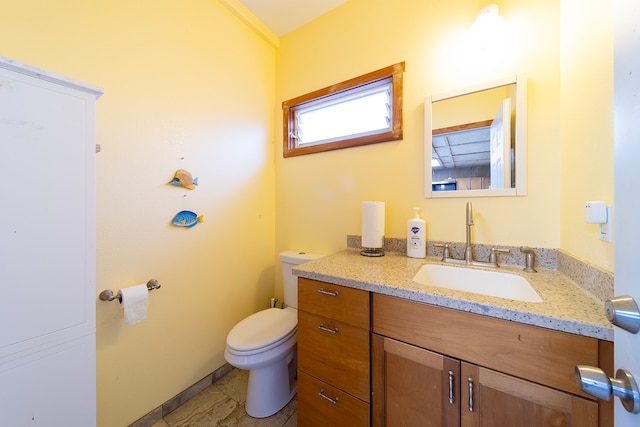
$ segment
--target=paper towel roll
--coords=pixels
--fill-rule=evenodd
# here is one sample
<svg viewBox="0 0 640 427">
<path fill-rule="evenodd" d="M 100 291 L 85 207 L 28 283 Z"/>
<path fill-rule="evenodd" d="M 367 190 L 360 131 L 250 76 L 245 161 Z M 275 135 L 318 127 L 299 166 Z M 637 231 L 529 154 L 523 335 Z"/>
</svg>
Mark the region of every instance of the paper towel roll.
<svg viewBox="0 0 640 427">
<path fill-rule="evenodd" d="M 362 204 L 362 247 L 369 248 L 382 248 L 384 244 L 385 209 L 385 203 L 378 201 L 364 201 Z"/>
<path fill-rule="evenodd" d="M 120 290 L 122 298 L 121 305 L 124 310 L 124 315 L 125 325 L 131 325 L 146 320 L 148 303 L 148 296 L 149 292 L 145 283 Z"/>
</svg>

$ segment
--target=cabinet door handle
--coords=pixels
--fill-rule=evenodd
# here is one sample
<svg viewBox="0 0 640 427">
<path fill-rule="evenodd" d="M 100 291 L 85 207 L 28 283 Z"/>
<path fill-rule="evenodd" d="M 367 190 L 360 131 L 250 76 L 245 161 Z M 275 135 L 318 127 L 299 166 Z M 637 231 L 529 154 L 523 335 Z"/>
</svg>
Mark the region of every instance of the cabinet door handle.
<svg viewBox="0 0 640 427">
<path fill-rule="evenodd" d="M 324 394 L 324 389 L 321 389 L 319 393 L 318 394 L 319 396 L 335 405 L 339 402 L 339 398 L 337 397 L 336 397 L 333 399 L 329 397 Z"/>
<path fill-rule="evenodd" d="M 336 297 L 340 294 L 339 293 L 338 291 L 325 291 L 324 288 L 320 288 L 317 292 L 322 294 L 325 295 Z"/>
<path fill-rule="evenodd" d="M 448 373 L 449 385 L 449 402 L 450 404 L 454 404 L 453 384 L 454 377 L 454 373 L 453 371 L 449 371 Z"/>
<path fill-rule="evenodd" d="M 473 412 L 473 380 L 470 376 L 468 379 L 469 391 L 469 412 Z"/>
<path fill-rule="evenodd" d="M 338 333 L 339 331 L 340 330 L 336 327 L 335 329 L 331 329 L 324 326 L 324 324 L 320 324 L 318 327 L 319 331 L 320 330 L 334 334 Z"/>
</svg>

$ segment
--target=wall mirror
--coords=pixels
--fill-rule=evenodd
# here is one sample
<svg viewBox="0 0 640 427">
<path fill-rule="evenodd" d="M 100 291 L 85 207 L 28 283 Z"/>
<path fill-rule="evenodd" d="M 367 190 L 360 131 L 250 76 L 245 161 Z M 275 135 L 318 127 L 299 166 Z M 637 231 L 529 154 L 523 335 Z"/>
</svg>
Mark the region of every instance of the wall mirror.
<svg viewBox="0 0 640 427">
<path fill-rule="evenodd" d="M 424 140 L 425 166 L 425 198 L 504 196 L 521 196 L 526 194 L 526 123 L 527 119 L 526 80 L 523 76 L 514 76 L 451 92 L 425 97 L 425 121 Z"/>
</svg>

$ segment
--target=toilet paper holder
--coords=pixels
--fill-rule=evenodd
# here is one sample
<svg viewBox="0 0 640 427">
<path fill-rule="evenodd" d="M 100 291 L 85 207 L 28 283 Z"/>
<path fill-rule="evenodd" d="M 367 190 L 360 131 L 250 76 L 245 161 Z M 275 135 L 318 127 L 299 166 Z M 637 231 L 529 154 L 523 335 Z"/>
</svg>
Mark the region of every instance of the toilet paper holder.
<svg viewBox="0 0 640 427">
<path fill-rule="evenodd" d="M 112 301 L 116 299 L 122 304 L 122 294 L 120 290 L 115 295 L 111 289 L 102 291 L 99 295 L 99 299 L 103 301 Z M 155 289 L 159 289 L 161 286 L 156 279 L 152 279 L 147 282 L 146 286 L 149 292 Z"/>
</svg>

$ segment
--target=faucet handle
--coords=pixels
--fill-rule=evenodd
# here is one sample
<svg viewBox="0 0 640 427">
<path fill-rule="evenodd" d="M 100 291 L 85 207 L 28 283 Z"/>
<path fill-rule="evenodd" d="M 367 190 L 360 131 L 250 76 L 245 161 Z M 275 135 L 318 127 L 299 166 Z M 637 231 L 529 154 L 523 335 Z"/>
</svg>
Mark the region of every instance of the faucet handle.
<svg viewBox="0 0 640 427">
<path fill-rule="evenodd" d="M 432 245 L 435 247 L 443 248 L 443 255 L 442 259 L 443 261 L 448 258 L 450 258 L 450 248 L 449 244 L 440 244 L 436 243 Z"/>
<path fill-rule="evenodd" d="M 522 271 L 529 272 L 536 272 L 536 269 L 534 267 L 534 260 L 535 254 L 532 248 L 531 248 L 527 246 L 521 246 L 520 251 L 525 254 L 525 267 Z"/>
<path fill-rule="evenodd" d="M 493 264 L 497 265 L 497 258 L 496 253 L 501 253 L 510 254 L 510 250 L 508 249 L 499 248 L 495 247 L 492 247 L 490 251 L 490 255 L 489 262 Z"/>
</svg>

